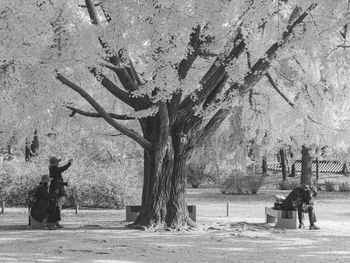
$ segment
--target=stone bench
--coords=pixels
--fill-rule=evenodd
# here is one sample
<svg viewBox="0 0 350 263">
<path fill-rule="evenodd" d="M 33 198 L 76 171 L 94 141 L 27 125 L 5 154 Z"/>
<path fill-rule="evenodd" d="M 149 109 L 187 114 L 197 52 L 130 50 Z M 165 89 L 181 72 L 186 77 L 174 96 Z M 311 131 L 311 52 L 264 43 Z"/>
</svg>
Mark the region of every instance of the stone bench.
<svg viewBox="0 0 350 263">
<path fill-rule="evenodd" d="M 276 210 L 271 207 L 265 207 L 266 223 L 277 223 L 274 225 L 278 228 L 293 229 L 297 229 L 297 211 L 293 210 L 288 211 L 286 210 Z"/>
<path fill-rule="evenodd" d="M 29 216 L 29 226 L 33 229 L 43 229 L 46 225 L 46 219 L 47 221 L 46 217 L 43 221 L 44 222 L 40 222 L 36 220 L 30 215 Z"/>
<path fill-rule="evenodd" d="M 126 220 L 127 222 L 131 222 L 136 220 L 137 216 L 141 209 L 141 206 L 137 205 L 126 205 Z M 187 207 L 188 209 L 189 216 L 195 223 L 196 219 L 196 206 L 194 205 L 188 205 Z"/>
</svg>

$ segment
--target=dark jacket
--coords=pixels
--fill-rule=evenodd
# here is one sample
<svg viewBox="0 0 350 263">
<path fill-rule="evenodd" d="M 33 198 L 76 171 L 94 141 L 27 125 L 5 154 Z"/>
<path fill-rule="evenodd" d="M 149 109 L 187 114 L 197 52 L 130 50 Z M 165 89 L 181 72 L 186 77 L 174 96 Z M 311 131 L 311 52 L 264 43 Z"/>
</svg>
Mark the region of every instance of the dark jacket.
<svg viewBox="0 0 350 263">
<path fill-rule="evenodd" d="M 55 198 L 55 193 L 49 194 L 48 188 L 48 184 L 40 184 L 36 189 L 35 193 L 35 197 L 36 201 L 31 209 L 31 213 L 30 213 L 33 218 L 38 221 L 42 223 L 43 219 L 47 217 L 49 204 L 50 199 Z"/>
<path fill-rule="evenodd" d="M 50 184 L 50 193 L 54 192 L 55 189 L 59 189 L 65 185 L 65 183 L 62 176 L 62 172 L 66 171 L 71 165 L 71 164 L 69 161 L 67 164 L 61 167 L 56 166 L 54 165 L 49 167 L 49 174 L 51 179 L 52 177 L 52 180 Z M 61 190 L 60 191 L 61 193 Z"/>
<path fill-rule="evenodd" d="M 308 185 L 302 185 L 297 187 L 286 197 L 286 198 L 283 202 L 281 208 L 284 210 L 295 210 L 302 209 L 303 205 L 310 205 L 313 197 L 313 193 L 311 189 L 310 189 Z"/>
</svg>

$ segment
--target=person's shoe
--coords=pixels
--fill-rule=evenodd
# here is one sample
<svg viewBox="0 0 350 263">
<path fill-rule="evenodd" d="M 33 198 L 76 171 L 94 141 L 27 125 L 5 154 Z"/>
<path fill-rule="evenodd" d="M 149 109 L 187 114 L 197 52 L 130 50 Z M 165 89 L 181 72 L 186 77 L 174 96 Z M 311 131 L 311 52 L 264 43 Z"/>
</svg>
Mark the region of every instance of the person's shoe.
<svg viewBox="0 0 350 263">
<path fill-rule="evenodd" d="M 304 229 L 305 225 L 303 224 L 299 224 L 299 227 L 297 228 Z"/>
<path fill-rule="evenodd" d="M 55 230 L 58 228 L 54 225 L 56 224 L 49 223 L 48 222 L 44 228 L 46 230 Z"/>
<path fill-rule="evenodd" d="M 58 223 L 55 223 L 56 228 L 63 228 L 63 226 L 57 222 Z"/>
<path fill-rule="evenodd" d="M 319 230 L 320 228 L 315 225 L 310 225 L 309 229 L 312 230 Z"/>
</svg>

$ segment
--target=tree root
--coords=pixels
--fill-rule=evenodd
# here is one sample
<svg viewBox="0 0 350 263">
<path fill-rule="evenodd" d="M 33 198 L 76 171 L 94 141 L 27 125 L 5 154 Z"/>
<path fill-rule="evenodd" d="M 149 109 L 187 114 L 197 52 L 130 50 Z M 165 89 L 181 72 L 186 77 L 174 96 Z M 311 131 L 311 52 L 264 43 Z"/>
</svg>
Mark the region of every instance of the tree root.
<svg viewBox="0 0 350 263">
<path fill-rule="evenodd" d="M 188 231 L 195 230 L 196 228 L 196 224 L 192 219 L 191 221 L 190 217 L 184 225 L 168 225 L 164 222 L 152 222 L 145 224 L 138 222 L 137 221 L 131 224 L 128 224 L 127 227 L 138 230 L 153 232 L 164 231 Z"/>
</svg>

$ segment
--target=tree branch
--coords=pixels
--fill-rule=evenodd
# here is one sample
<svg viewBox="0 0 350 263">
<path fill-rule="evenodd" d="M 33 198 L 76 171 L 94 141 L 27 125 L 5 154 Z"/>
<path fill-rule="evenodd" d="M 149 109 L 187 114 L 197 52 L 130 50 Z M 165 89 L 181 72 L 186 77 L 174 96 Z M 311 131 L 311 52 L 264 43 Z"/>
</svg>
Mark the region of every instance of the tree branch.
<svg viewBox="0 0 350 263">
<path fill-rule="evenodd" d="M 87 6 L 88 11 L 92 24 L 98 25 L 100 23 L 96 10 L 95 6 L 93 2 L 93 0 L 85 0 L 86 8 Z"/>
<path fill-rule="evenodd" d="M 292 108 L 296 110 L 295 104 L 288 99 L 285 94 L 281 92 L 281 91 L 278 87 L 274 80 L 273 80 L 271 75 L 268 72 L 265 74 L 267 78 L 268 78 L 271 85 L 279 94 Z M 312 122 L 318 125 L 325 126 L 325 125 L 320 122 L 317 121 L 313 119 L 310 115 L 306 115 L 306 119 L 307 118 Z M 334 129 L 337 130 L 339 129 Z"/>
<path fill-rule="evenodd" d="M 144 84 L 141 80 L 138 73 L 137 72 L 131 60 L 132 59 L 129 59 L 130 73 L 131 74 L 133 78 L 139 86 L 141 85 L 145 85 Z"/>
<path fill-rule="evenodd" d="M 143 138 L 140 134 L 135 131 L 131 129 L 129 129 L 115 121 L 113 119 L 91 96 L 80 87 L 67 79 L 62 75 L 59 73 L 57 73 L 56 78 L 63 84 L 75 91 L 85 99 L 102 117 L 104 120 L 117 130 L 121 132 L 137 142 L 139 145 L 145 149 L 150 150 L 152 149 L 152 143 Z"/>
<path fill-rule="evenodd" d="M 291 24 L 287 26 L 286 30 L 282 33 L 282 38 L 274 43 L 266 52 L 264 57 L 259 59 L 253 66 L 248 73 L 244 79 L 244 84 L 240 85 L 237 83 L 232 84 L 230 88 L 227 91 L 226 97 L 229 97 L 229 94 L 234 90 L 239 90 L 240 94 L 242 95 L 259 81 L 263 75 L 265 75 L 276 55 L 276 53 L 290 38 L 295 28 L 306 18 L 310 11 L 316 7 L 318 3 L 313 3 L 308 7 L 302 15 Z"/>
<path fill-rule="evenodd" d="M 65 106 L 73 112 L 68 116 L 72 117 L 77 113 L 84 116 L 88 117 L 99 118 L 103 118 L 99 113 L 95 112 L 90 112 L 84 111 L 80 109 L 71 106 Z M 113 113 L 108 113 L 108 115 L 114 119 L 121 120 L 135 120 L 135 118 L 127 115 L 121 115 Z"/>
<path fill-rule="evenodd" d="M 229 54 L 223 59 L 219 57 L 216 59 L 210 68 L 200 81 L 202 88 L 194 95 L 198 98 L 195 100 L 190 96 L 185 98 L 180 105 L 179 111 L 183 118 L 189 118 L 193 113 L 192 108 L 206 100 L 206 99 L 212 92 L 222 81 L 227 75 L 225 69 L 229 62 L 238 57 L 244 52 L 246 46 L 241 36 L 240 32 L 238 32 L 233 42 L 236 43 Z"/>
<path fill-rule="evenodd" d="M 304 13 L 299 16 L 300 17 L 287 26 L 286 30 L 284 31 L 280 40 L 275 42 L 266 52 L 264 57 L 259 59 L 253 66 L 245 77 L 242 85 L 235 83 L 231 85 L 229 89 L 225 93 L 225 99 L 221 102 L 227 102 L 230 98 L 230 94 L 235 90 L 239 90 L 241 96 L 242 96 L 261 79 L 263 75 L 265 75 L 276 55 L 276 52 L 288 41 L 294 30 L 297 25 L 298 25 L 308 16 L 309 12 L 317 6 L 317 3 L 313 3 L 306 9 Z M 211 133 L 212 127 L 218 127 L 222 122 L 228 114 L 227 109 L 219 109 L 209 121 L 205 127 L 200 130 L 200 136 L 203 139 L 207 138 L 207 133 Z M 199 118 L 195 118 L 194 122 L 193 120 L 194 125 L 199 125 L 195 122 L 199 122 L 202 120 Z"/>
<path fill-rule="evenodd" d="M 199 54 L 201 42 L 200 44 L 200 33 L 201 29 L 199 25 L 197 27 L 193 29 L 193 31 L 190 36 L 189 49 L 186 58 L 182 59 L 178 66 L 178 74 L 179 80 L 183 80 L 187 75 L 191 67 L 198 56 Z M 173 125 L 176 120 L 177 117 L 179 112 L 178 111 L 181 100 L 182 94 L 182 92 L 177 92 L 175 93 L 174 93 L 170 102 L 168 106 L 168 109 L 170 117 L 170 125 Z"/>
<path fill-rule="evenodd" d="M 118 67 L 114 68 L 111 68 L 117 75 L 124 88 L 129 91 L 134 91 L 138 90 L 138 86 L 134 79 L 131 77 L 128 71 L 125 67 Z M 113 59 L 110 59 L 111 63 L 115 63 Z"/>
<path fill-rule="evenodd" d="M 294 107 L 295 105 L 294 103 L 290 101 L 284 93 L 280 90 L 275 82 L 269 72 L 265 72 L 267 73 L 265 74 L 269 81 L 271 85 L 280 95 L 291 107 Z"/>
<path fill-rule="evenodd" d="M 90 71 L 103 86 L 104 87 L 112 94 L 119 99 L 131 107 L 137 110 L 139 105 L 138 106 L 137 100 L 133 98 L 126 92 L 113 83 L 109 78 L 102 73 L 98 73 L 96 68 L 91 68 Z"/>
<path fill-rule="evenodd" d="M 105 17 L 107 22 L 111 22 L 111 17 L 110 16 L 106 11 L 103 4 L 101 4 L 101 8 L 103 13 Z"/>
<path fill-rule="evenodd" d="M 223 122 L 230 112 L 230 109 L 226 108 L 224 109 L 219 109 L 205 126 L 199 132 L 199 134 L 196 140 L 196 144 L 199 145 L 200 145 L 208 138 L 212 136 L 214 132 L 218 129 L 222 122 Z"/>
<path fill-rule="evenodd" d="M 109 49 L 107 44 L 106 41 L 99 37 L 99 41 L 103 49 L 108 57 L 110 61 L 115 67 L 113 67 L 110 65 L 104 65 L 107 67 L 113 70 L 117 75 L 120 81 L 126 90 L 130 91 L 134 91 L 138 89 L 138 86 L 129 74 L 129 72 L 124 67 L 120 67 L 119 65 L 120 59 L 115 55 L 109 55 L 112 53 L 107 49 Z M 97 14 L 95 6 L 93 2 L 93 0 L 85 0 L 86 6 L 88 10 L 89 14 L 92 24 L 98 25 L 100 22 L 99 18 Z M 102 8 L 103 13 L 106 17 L 107 21 L 110 21 L 110 17 L 106 14 L 104 9 Z"/>
<path fill-rule="evenodd" d="M 178 67 L 178 71 L 179 79 L 181 80 L 185 78 L 193 63 L 197 57 L 199 53 L 200 49 L 200 33 L 201 29 L 199 25 L 197 27 L 193 29 L 193 31 L 190 36 L 189 50 L 185 59 L 182 59 Z"/>
</svg>

